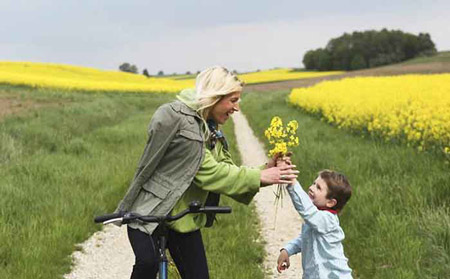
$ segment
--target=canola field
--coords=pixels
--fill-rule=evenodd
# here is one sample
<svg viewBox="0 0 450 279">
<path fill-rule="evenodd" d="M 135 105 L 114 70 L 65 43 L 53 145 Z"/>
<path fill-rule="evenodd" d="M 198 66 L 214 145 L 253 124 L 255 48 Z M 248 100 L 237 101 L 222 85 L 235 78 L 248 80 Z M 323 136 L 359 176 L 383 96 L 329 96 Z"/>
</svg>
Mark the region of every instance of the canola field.
<svg viewBox="0 0 450 279">
<path fill-rule="evenodd" d="M 148 92 L 163 92 L 165 93 L 178 92 L 183 89 L 193 86 L 193 82 L 189 80 L 185 80 L 175 81 L 170 79 L 156 78 L 148 78 L 142 75 L 133 74 L 115 71 L 104 71 L 91 68 L 67 65 L 41 63 L 23 62 L 0 62 L 0 84 L 6 84 L 30 86 L 34 88 L 51 88 L 69 90 L 98 91 Z"/>
<path fill-rule="evenodd" d="M 116 71 L 104 71 L 91 68 L 58 64 L 24 62 L 0 62 L 0 84 L 4 84 L 28 86 L 35 88 L 51 88 L 69 90 L 98 91 L 144 92 L 152 92 L 175 93 L 187 88 L 191 88 L 195 86 L 195 79 L 185 79 L 157 77 L 145 77 L 144 75 L 127 73 Z M 244 74 L 239 76 L 243 81 L 249 84 L 316 77 L 319 76 L 343 73 L 341 72 L 297 72 L 290 69 L 277 69 Z"/>
<path fill-rule="evenodd" d="M 289 102 L 309 113 L 321 115 L 324 120 L 339 127 L 359 131 L 365 131 L 372 135 L 380 136 L 387 140 L 398 140 L 417 147 L 421 150 L 437 148 L 450 155 L 450 74 L 435 74 L 433 75 L 409 75 L 385 77 L 364 77 L 348 78 L 336 81 L 325 81 L 308 88 L 297 88 L 292 90 L 289 96 Z"/>
</svg>

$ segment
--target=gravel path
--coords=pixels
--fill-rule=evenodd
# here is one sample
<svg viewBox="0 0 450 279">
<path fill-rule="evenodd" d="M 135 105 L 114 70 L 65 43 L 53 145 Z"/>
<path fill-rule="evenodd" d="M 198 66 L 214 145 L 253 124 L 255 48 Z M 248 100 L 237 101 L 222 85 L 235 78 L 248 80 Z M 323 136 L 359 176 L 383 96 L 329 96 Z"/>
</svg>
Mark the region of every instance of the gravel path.
<svg viewBox="0 0 450 279">
<path fill-rule="evenodd" d="M 291 202 L 289 196 L 284 198 L 282 207 L 278 206 L 277 212 L 274 204 L 275 198 L 274 191 L 277 186 L 263 187 L 254 199 L 261 222 L 262 230 L 262 236 L 266 243 L 265 248 L 267 254 L 264 263 L 266 274 L 266 278 L 301 278 L 302 271 L 300 255 L 295 255 L 290 258 L 291 267 L 280 275 L 277 271 L 276 266 L 280 248 L 288 241 L 298 236 L 301 230 L 301 219 Z M 256 166 L 260 165 L 268 160 L 262 145 L 253 133 L 244 115 L 240 112 L 233 115 L 233 120 L 235 124 L 235 131 L 237 143 L 242 157 L 242 164 L 248 166 Z"/>
<path fill-rule="evenodd" d="M 74 252 L 72 256 L 74 265 L 71 273 L 63 277 L 67 279 L 120 279 L 129 278 L 134 262 L 134 255 L 127 239 L 126 226 L 119 227 L 112 225 L 107 225 L 103 230 L 96 233 L 85 242 L 80 245 L 81 251 Z M 282 206 L 278 210 L 275 224 L 274 187 L 264 187 L 256 196 L 255 200 L 262 227 L 262 236 L 266 243 L 267 256 L 264 265 L 266 272 L 266 278 L 301 278 L 301 263 L 300 256 L 291 257 L 291 268 L 279 275 L 276 269 L 276 262 L 280 249 L 284 243 L 297 236 L 301 228 L 301 220 L 287 196 Z M 268 160 L 262 146 L 254 135 L 242 113 L 237 113 L 233 115 L 238 145 L 242 155 L 244 165 L 253 166 L 260 165 Z"/>
<path fill-rule="evenodd" d="M 64 276 L 64 278 L 71 279 L 122 279 L 129 278 L 131 273 L 132 267 L 134 263 L 134 255 L 128 240 L 126 230 L 126 226 L 118 227 L 114 225 L 108 225 L 101 231 L 97 232 L 81 245 L 82 251 L 77 251 L 72 254 L 74 266 L 71 273 Z"/>
</svg>

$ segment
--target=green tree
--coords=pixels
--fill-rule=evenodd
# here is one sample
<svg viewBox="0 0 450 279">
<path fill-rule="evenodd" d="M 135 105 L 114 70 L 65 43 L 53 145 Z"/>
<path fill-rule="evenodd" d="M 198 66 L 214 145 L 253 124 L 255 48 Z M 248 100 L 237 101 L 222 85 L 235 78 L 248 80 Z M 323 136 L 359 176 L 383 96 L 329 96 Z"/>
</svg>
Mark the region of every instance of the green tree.
<svg viewBox="0 0 450 279">
<path fill-rule="evenodd" d="M 367 64 L 364 58 L 361 54 L 357 54 L 359 55 L 353 56 L 351 63 L 351 70 L 355 70 L 367 68 Z"/>
<path fill-rule="evenodd" d="M 316 61 L 317 69 L 321 71 L 324 71 L 332 69 L 332 61 L 331 56 L 327 50 L 325 49 L 318 49 L 316 52 Z"/>
<path fill-rule="evenodd" d="M 304 56 L 302 61 L 304 65 L 307 70 L 313 70 L 317 69 L 316 61 L 315 56 L 315 51 L 313 50 L 309 50 Z"/>
<path fill-rule="evenodd" d="M 427 56 L 436 54 L 437 51 L 434 43 L 431 39 L 431 36 L 427 33 L 419 33 L 418 40 L 418 52 L 422 55 L 427 55 Z"/>
<path fill-rule="evenodd" d="M 138 73 L 138 69 L 136 65 L 131 65 L 130 68 L 130 72 L 133 73 L 137 74 Z"/>
<path fill-rule="evenodd" d="M 325 48 L 325 49 L 308 50 L 303 57 L 303 63 L 308 70 L 349 70 L 380 66 L 400 62 L 415 57 L 425 55 L 431 55 L 436 53 L 436 48 L 428 33 L 421 33 L 417 35 L 406 33 L 400 30 L 388 30 L 385 28 L 379 31 L 371 30 L 361 32 L 357 31 L 350 34 L 346 33 L 339 37 L 330 39 Z"/>
<path fill-rule="evenodd" d="M 131 65 L 130 63 L 126 62 L 124 63 L 123 63 L 119 66 L 119 70 L 124 72 L 133 73 L 137 74 L 138 73 L 138 69 L 136 65 Z"/>
</svg>

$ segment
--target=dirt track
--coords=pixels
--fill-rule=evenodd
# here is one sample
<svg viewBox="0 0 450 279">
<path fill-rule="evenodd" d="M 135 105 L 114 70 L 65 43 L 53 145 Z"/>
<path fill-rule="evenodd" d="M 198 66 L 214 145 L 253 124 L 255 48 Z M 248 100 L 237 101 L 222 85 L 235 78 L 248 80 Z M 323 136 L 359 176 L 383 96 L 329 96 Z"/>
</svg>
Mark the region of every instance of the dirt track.
<svg viewBox="0 0 450 279">
<path fill-rule="evenodd" d="M 405 65 L 402 64 L 362 70 L 349 72 L 339 75 L 326 76 L 314 78 L 276 82 L 251 85 L 247 85 L 244 90 L 248 92 L 252 91 L 271 92 L 269 91 L 288 90 L 298 87 L 308 87 L 325 80 L 334 80 L 351 77 L 362 76 L 387 76 L 391 75 L 414 74 L 450 73 L 450 62 L 432 62 L 434 63 L 429 63 Z"/>
<path fill-rule="evenodd" d="M 30 100 L 24 101 L 19 99 L 9 98 L 1 98 L 0 96 L 0 119 L 5 116 L 9 114 L 19 113 L 19 112 L 27 110 L 34 107 L 38 107 L 38 105 L 37 104 L 33 104 Z"/>
<path fill-rule="evenodd" d="M 0 121 L 4 117 L 11 114 L 18 114 L 27 112 L 31 110 L 38 109 L 44 107 L 51 107 L 63 105 L 63 102 L 59 101 L 58 102 L 52 101 L 44 101 L 46 102 L 41 101 L 37 102 L 31 99 L 19 98 L 16 96 L 8 96 L 2 97 L 0 94 Z"/>
</svg>

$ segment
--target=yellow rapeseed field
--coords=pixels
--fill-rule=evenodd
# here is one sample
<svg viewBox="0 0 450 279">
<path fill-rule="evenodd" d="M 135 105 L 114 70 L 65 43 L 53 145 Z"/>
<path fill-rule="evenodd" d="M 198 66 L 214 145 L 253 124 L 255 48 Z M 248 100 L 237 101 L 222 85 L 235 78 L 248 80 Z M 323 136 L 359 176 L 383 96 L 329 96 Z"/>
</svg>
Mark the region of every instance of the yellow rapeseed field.
<svg viewBox="0 0 450 279">
<path fill-rule="evenodd" d="M 145 92 L 178 92 L 186 88 L 191 88 L 195 86 L 195 78 L 187 79 L 179 78 L 183 76 L 148 78 L 139 74 L 133 74 L 116 71 L 106 71 L 85 67 L 58 64 L 26 62 L 0 62 L 0 84 L 24 85 L 39 88 L 55 88 L 69 90 L 102 91 Z M 285 68 L 286 69 L 279 69 L 255 72 L 239 75 L 240 78 L 248 84 L 307 78 L 341 73 L 343 72 L 300 72 Z"/>
<path fill-rule="evenodd" d="M 436 74 L 432 75 L 408 75 L 388 77 L 366 77 L 348 78 L 336 81 L 326 81 L 309 88 L 301 88 L 293 89 L 289 97 L 290 103 L 298 106 L 308 112 L 321 115 L 327 121 L 335 124 L 339 127 L 357 130 L 364 130 L 372 134 L 380 136 L 388 140 L 397 139 L 418 146 L 419 150 L 427 149 L 431 147 L 437 147 L 446 153 L 450 153 L 450 74 Z"/>
<path fill-rule="evenodd" d="M 142 75 L 133 74 L 115 71 L 104 71 L 91 68 L 75 66 L 43 63 L 21 62 L 0 62 L 0 83 L 6 84 L 31 86 L 37 88 L 54 88 L 70 90 L 103 91 L 145 92 L 179 92 L 180 90 L 194 86 L 194 80 L 181 80 L 177 81 L 163 78 L 148 78 Z"/>
</svg>

